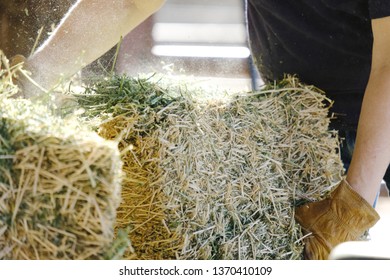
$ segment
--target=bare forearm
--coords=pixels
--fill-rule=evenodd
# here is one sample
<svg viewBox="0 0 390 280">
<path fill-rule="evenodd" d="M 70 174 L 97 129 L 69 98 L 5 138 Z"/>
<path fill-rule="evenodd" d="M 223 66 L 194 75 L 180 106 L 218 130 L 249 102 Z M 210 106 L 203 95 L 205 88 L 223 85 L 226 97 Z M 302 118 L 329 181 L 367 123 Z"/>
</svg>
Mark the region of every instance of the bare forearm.
<svg viewBox="0 0 390 280">
<path fill-rule="evenodd" d="M 79 0 L 72 8 L 49 39 L 28 59 L 27 65 L 33 73 L 33 78 L 44 87 L 51 87 L 62 76 L 66 78 L 72 75 L 88 64 L 95 60 L 120 41 L 120 37 L 125 35 L 158 9 L 164 1 L 158 0 L 151 1 L 137 0 L 118 0 L 114 1 L 102 0 Z"/>
<path fill-rule="evenodd" d="M 374 202 L 379 186 L 389 164 L 390 158 L 390 124 L 390 67 L 384 67 L 372 71 L 369 83 L 367 88 L 362 106 L 362 110 L 359 124 L 355 149 L 350 167 L 347 176 L 347 180 L 357 192 L 371 204 Z"/>
</svg>

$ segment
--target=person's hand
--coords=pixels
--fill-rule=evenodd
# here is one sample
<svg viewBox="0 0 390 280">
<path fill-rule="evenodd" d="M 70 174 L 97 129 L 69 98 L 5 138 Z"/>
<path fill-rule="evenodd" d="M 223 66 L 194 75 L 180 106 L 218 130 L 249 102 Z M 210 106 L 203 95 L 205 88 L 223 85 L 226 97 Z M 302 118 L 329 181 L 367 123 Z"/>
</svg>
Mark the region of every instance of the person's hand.
<svg viewBox="0 0 390 280">
<path fill-rule="evenodd" d="M 342 242 L 358 240 L 370 228 L 379 220 L 379 216 L 372 206 L 353 190 L 346 180 L 342 180 L 331 194 L 329 198 L 316 202 L 308 203 L 295 209 L 295 218 L 302 227 L 305 234 L 312 233 L 305 240 L 304 258 L 312 260 L 321 260 L 328 259 L 329 254 L 334 247 Z"/>
</svg>

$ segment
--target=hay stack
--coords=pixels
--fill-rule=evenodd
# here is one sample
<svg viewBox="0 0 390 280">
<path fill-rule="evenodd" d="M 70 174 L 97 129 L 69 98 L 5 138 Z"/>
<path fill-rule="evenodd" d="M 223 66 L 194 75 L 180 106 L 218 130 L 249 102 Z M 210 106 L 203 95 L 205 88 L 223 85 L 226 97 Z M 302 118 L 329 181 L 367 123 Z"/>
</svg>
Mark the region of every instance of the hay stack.
<svg viewBox="0 0 390 280">
<path fill-rule="evenodd" d="M 118 228 L 130 227 L 129 235 L 136 253 L 126 257 L 141 259 L 301 259 L 303 247 L 300 227 L 294 222 L 294 208 L 297 204 L 319 199 L 341 180 L 343 169 L 338 152 L 339 143 L 335 133 L 328 130 L 329 119 L 327 115 L 330 103 L 319 89 L 301 84 L 297 79 L 290 77 L 276 85 L 269 85 L 259 92 L 235 95 L 230 101 L 207 103 L 196 101 L 196 93 L 178 88 L 163 87 L 149 80 L 123 77 L 114 77 L 96 84 L 78 97 L 80 105 L 86 109 L 86 117 L 99 123 L 99 134 L 106 138 L 119 140 L 125 175 L 122 193 L 122 203 L 118 211 Z"/>
<path fill-rule="evenodd" d="M 4 57 L 0 75 L 0 259 L 99 259 L 115 257 L 116 252 L 112 251 L 113 247 L 114 226 L 117 208 L 120 201 L 121 163 L 117 143 L 105 140 L 79 124 L 74 120 L 63 120 L 52 115 L 46 106 L 35 104 L 27 100 L 9 98 L 8 95 L 16 93 L 17 89 L 12 82 L 13 69 L 9 69 L 7 62 Z"/>
</svg>

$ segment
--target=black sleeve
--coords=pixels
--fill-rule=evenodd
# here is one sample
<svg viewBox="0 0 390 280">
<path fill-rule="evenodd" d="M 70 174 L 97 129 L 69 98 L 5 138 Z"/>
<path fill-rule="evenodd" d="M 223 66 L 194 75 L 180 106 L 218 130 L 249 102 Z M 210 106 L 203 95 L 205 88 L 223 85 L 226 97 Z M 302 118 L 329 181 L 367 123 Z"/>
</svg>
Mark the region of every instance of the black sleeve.
<svg viewBox="0 0 390 280">
<path fill-rule="evenodd" d="M 368 3 L 369 4 L 370 16 L 371 19 L 381 18 L 385 17 L 390 16 L 390 1 L 388 0 L 369 0 Z"/>
</svg>

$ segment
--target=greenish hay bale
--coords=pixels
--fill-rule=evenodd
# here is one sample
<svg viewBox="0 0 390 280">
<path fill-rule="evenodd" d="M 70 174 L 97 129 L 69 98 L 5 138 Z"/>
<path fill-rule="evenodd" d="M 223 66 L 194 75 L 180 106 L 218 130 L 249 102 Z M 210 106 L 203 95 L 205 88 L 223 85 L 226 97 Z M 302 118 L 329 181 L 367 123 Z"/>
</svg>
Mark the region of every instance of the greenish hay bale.
<svg viewBox="0 0 390 280">
<path fill-rule="evenodd" d="M 156 84 L 149 83 L 141 79 L 114 78 L 113 80 L 109 79 L 96 83 L 93 88 L 87 90 L 87 94 L 77 95 L 77 99 L 81 106 L 86 109 L 87 122 L 99 128 L 99 134 L 104 138 L 118 141 L 123 163 L 122 202 L 118 210 L 116 229 L 129 228 L 129 237 L 136 253 L 128 253 L 125 257 L 131 259 L 171 259 L 176 258 L 176 253 L 181 247 L 181 236 L 176 236 L 176 232 L 171 232 L 165 222 L 166 218 L 164 202 L 161 197 L 163 194 L 158 183 L 161 179 L 162 172 L 159 167 L 159 154 L 161 145 L 155 135 L 148 133 L 155 131 L 157 123 L 153 116 L 157 110 L 167 107 L 176 98 L 171 96 Z"/>
<path fill-rule="evenodd" d="M 4 71 L 0 77 L 0 247 L 0 259 L 104 259 L 118 258 L 130 245 L 120 232 L 117 240 L 113 243 L 116 210 L 120 202 L 121 176 L 122 164 L 116 142 L 105 140 L 73 119 L 63 120 L 51 114 L 47 107 L 27 100 L 8 98 L 9 93 L 15 92 L 15 86 Z"/>
<path fill-rule="evenodd" d="M 230 100 L 206 103 L 197 101 L 196 96 L 198 92 L 176 87 L 164 87 L 150 80 L 115 76 L 97 83 L 77 97 L 80 104 L 86 110 L 85 117 L 94 123 L 99 123 L 99 133 L 106 139 L 118 139 L 124 165 L 124 183 L 122 191 L 122 203 L 118 211 L 117 228 L 130 227 L 129 236 L 136 252 L 128 258 L 152 259 L 301 259 L 303 247 L 301 228 L 294 221 L 294 208 L 297 204 L 322 198 L 329 190 L 341 180 L 343 169 L 338 152 L 339 143 L 335 133 L 329 130 L 328 110 L 331 105 L 322 92 L 314 87 L 301 84 L 296 78 L 288 77 L 279 84 L 267 85 L 262 91 L 235 95 Z"/>
</svg>

